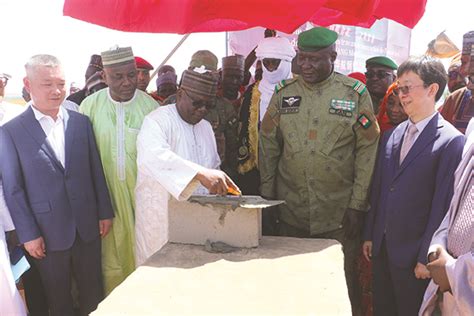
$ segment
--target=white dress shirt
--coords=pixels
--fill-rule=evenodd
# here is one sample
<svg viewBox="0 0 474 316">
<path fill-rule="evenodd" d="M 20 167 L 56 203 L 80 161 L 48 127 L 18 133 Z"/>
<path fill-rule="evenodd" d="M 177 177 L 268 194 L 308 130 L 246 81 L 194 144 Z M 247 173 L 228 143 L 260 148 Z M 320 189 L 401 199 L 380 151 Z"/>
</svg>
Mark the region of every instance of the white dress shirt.
<svg viewBox="0 0 474 316">
<path fill-rule="evenodd" d="M 56 121 L 51 117 L 44 114 L 39 111 L 32 105 L 31 107 L 34 113 L 36 119 L 40 124 L 46 136 L 48 142 L 52 148 L 57 158 L 61 163 L 64 168 L 65 165 L 65 137 L 64 110 L 62 106 L 60 108 L 57 117 Z"/>
</svg>

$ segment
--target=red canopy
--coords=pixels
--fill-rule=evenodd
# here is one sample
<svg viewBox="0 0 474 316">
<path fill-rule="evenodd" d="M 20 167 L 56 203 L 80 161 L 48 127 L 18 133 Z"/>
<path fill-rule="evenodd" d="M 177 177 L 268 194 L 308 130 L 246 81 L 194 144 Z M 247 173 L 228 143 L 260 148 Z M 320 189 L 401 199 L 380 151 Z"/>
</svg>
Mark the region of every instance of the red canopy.
<svg viewBox="0 0 474 316">
<path fill-rule="evenodd" d="M 169 33 L 181 33 L 232 31 L 245 29 L 260 26 L 281 31 L 287 33 L 291 33 L 308 21 L 321 26 L 328 26 L 334 24 L 340 24 L 369 27 L 378 19 L 387 18 L 398 22 L 408 27 L 413 28 L 422 16 L 425 10 L 426 0 L 247 0 L 99 0 L 65 0 L 63 11 L 64 15 L 109 28 L 123 31 L 136 32 Z"/>
</svg>

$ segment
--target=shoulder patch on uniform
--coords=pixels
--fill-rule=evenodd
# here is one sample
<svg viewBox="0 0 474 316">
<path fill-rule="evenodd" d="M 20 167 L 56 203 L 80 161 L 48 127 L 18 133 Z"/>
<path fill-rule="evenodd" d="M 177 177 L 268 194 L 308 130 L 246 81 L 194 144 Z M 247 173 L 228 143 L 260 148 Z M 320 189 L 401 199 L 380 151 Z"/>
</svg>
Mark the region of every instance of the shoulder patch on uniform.
<svg viewBox="0 0 474 316">
<path fill-rule="evenodd" d="M 284 80 L 281 80 L 275 87 L 275 93 L 277 93 L 287 86 L 295 82 L 295 79 L 288 79 Z"/>
<path fill-rule="evenodd" d="M 366 90 L 366 86 L 361 82 L 360 81 L 356 81 L 352 86 L 352 89 L 358 93 L 359 95 L 363 95 L 364 94 Z"/>
<path fill-rule="evenodd" d="M 376 140 L 380 133 L 380 129 L 375 116 L 371 111 L 362 110 L 360 114 L 357 119 L 357 123 L 356 129 L 360 135 L 370 141 Z"/>
<path fill-rule="evenodd" d="M 372 122 L 365 114 L 361 114 L 358 118 L 358 122 L 364 129 L 368 129 L 372 124 Z"/>
</svg>

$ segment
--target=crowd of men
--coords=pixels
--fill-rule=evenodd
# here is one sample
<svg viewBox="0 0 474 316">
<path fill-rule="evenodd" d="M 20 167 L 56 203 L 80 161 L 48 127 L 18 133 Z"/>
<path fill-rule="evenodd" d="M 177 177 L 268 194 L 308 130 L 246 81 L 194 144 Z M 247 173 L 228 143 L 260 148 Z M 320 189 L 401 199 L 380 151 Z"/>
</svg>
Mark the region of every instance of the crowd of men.
<svg viewBox="0 0 474 316">
<path fill-rule="evenodd" d="M 60 60 L 51 55 L 35 55 L 26 62 L 23 95 L 28 104 L 23 108 L 0 101 L 0 229 L 0 268 L 0 315 L 27 315 L 10 269 L 10 255 L 22 248 L 31 266 L 22 278 L 29 315 L 87 315 L 96 309 L 101 300 L 168 241 L 168 202 L 186 200 L 193 194 L 227 194 L 232 192 L 262 196 L 287 202 L 263 212 L 263 233 L 268 235 L 339 240 L 344 254 L 344 269 L 353 315 L 431 315 L 440 311 L 445 315 L 472 315 L 474 311 L 474 205 L 473 160 L 474 98 L 474 31 L 465 34 L 462 52 L 453 59 L 447 73 L 441 61 L 426 56 L 409 58 L 399 66 L 387 56 L 374 56 L 366 61 L 366 71 L 344 75 L 335 71 L 337 33 L 318 26 L 298 35 L 296 51 L 289 41 L 268 30 L 259 45 L 247 56 L 225 56 L 218 70 L 218 58 L 208 50 L 196 51 L 179 81 L 175 69 L 168 64 L 159 68 L 154 91 L 148 93 L 153 65 L 134 54 L 130 47 L 119 47 L 92 56 L 86 72 L 84 88 L 66 97 L 66 80 Z M 0 94 L 2 98 L 9 76 L 0 73 Z M 437 105 L 447 85 L 451 93 L 437 112 Z M 257 68 L 252 79 L 249 69 L 257 61 Z"/>
</svg>

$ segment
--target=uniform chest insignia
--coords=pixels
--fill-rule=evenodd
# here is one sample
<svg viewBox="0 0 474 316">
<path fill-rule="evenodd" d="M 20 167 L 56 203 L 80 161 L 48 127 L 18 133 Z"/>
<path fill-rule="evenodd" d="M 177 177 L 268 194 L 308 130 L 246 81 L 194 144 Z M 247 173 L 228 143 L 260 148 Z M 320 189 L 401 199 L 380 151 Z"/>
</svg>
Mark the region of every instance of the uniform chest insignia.
<svg viewBox="0 0 474 316">
<path fill-rule="evenodd" d="M 292 96 L 288 97 L 283 97 L 280 112 L 281 114 L 290 113 L 295 113 L 299 112 L 299 109 L 301 101 L 301 96 Z"/>
<path fill-rule="evenodd" d="M 331 102 L 329 110 L 330 115 L 331 114 L 338 115 L 346 117 L 351 117 L 353 116 L 353 112 L 355 109 L 355 101 L 345 100 L 336 99 L 332 99 Z"/>
<path fill-rule="evenodd" d="M 361 114 L 357 120 L 360 125 L 365 129 L 367 129 L 372 125 L 372 121 L 364 114 Z"/>
</svg>

